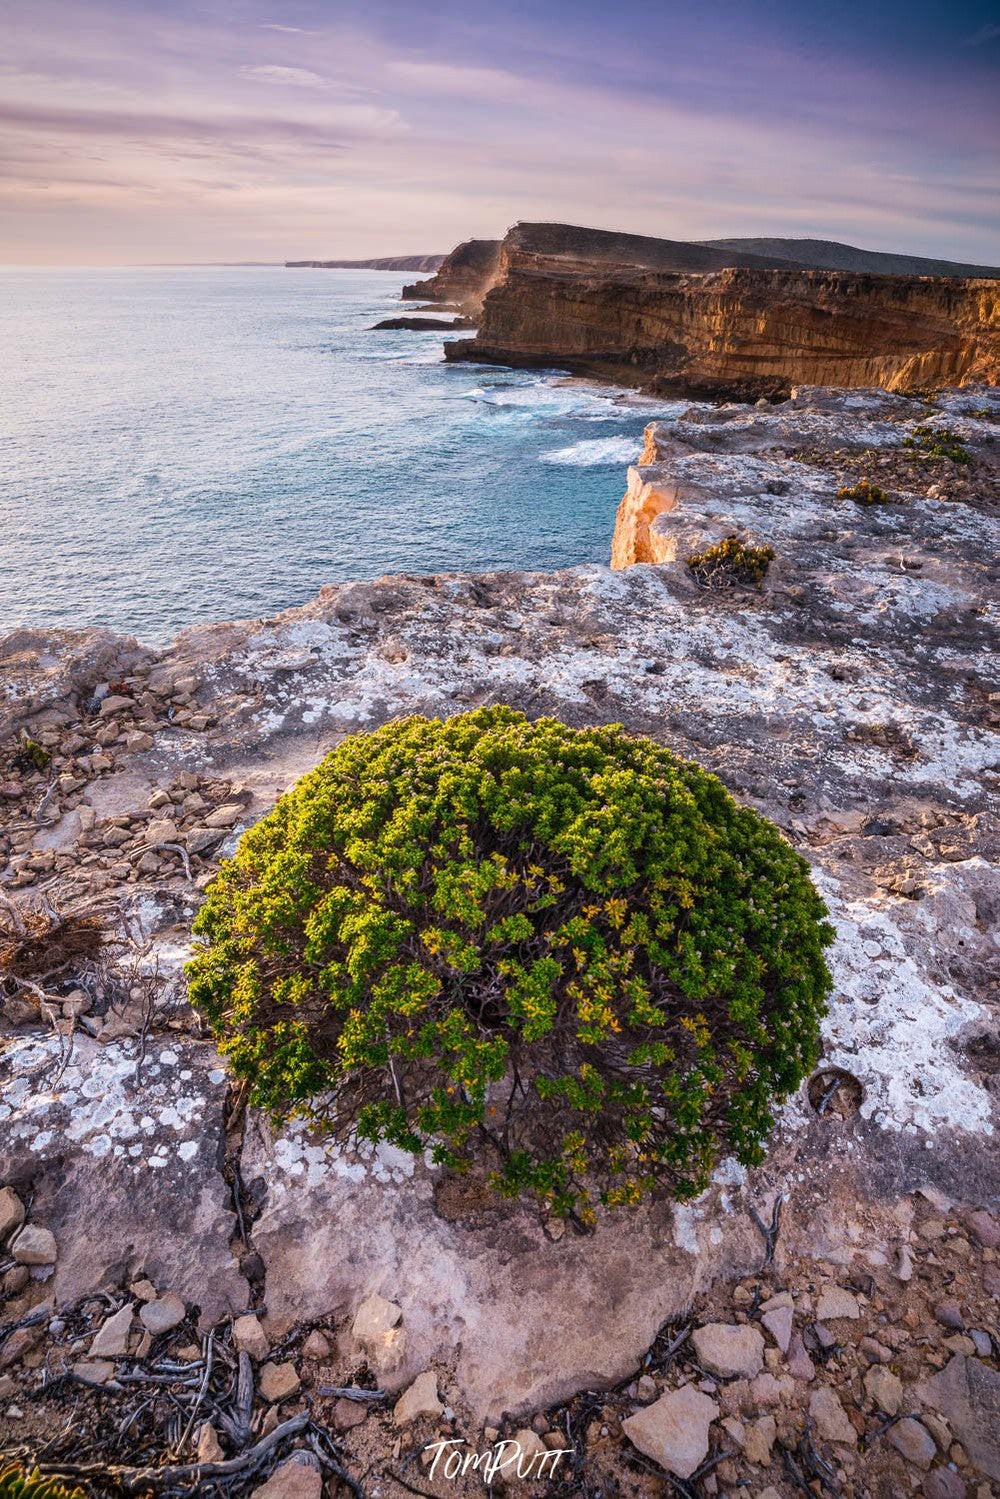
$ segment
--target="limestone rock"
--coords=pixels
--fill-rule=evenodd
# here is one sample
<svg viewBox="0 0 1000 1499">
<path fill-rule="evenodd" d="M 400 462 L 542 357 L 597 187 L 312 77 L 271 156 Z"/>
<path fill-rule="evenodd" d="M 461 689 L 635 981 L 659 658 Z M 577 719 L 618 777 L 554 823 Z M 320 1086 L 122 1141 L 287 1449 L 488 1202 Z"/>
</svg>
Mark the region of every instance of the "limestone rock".
<svg viewBox="0 0 1000 1499">
<path fill-rule="evenodd" d="M 757 1329 L 749 1325 L 735 1325 L 716 1323 L 697 1328 L 690 1337 L 698 1363 L 710 1373 L 723 1377 L 737 1376 L 752 1379 L 762 1371 L 764 1360 L 764 1339 Z"/>
<path fill-rule="evenodd" d="M 417 1377 L 402 1395 L 394 1407 L 394 1420 L 396 1425 L 402 1427 L 422 1417 L 435 1417 L 441 1414 L 444 1408 L 438 1397 L 437 1386 L 437 1378 L 433 1371 L 426 1371 Z"/>
<path fill-rule="evenodd" d="M 667 1392 L 653 1404 L 622 1421 L 622 1430 L 637 1449 L 668 1471 L 683 1479 L 689 1477 L 703 1462 L 708 1453 L 710 1424 L 720 1415 L 718 1404 L 692 1385 L 685 1385 L 680 1390 Z"/>
<path fill-rule="evenodd" d="M 865 1391 L 869 1398 L 880 1411 L 889 1416 L 895 1416 L 901 1407 L 903 1394 L 901 1381 L 898 1376 L 879 1363 L 867 1370 L 863 1379 Z"/>
<path fill-rule="evenodd" d="M 302 1352 L 304 1357 L 310 1360 L 321 1361 L 328 1359 L 331 1354 L 331 1346 L 327 1338 L 319 1330 L 312 1330 L 303 1344 Z"/>
<path fill-rule="evenodd" d="M 916 1419 L 906 1417 L 891 1427 L 887 1434 L 889 1441 L 906 1460 L 924 1471 L 928 1470 L 936 1454 L 936 1445 L 928 1430 Z"/>
<path fill-rule="evenodd" d="M 198 1463 L 216 1463 L 224 1459 L 224 1454 L 215 1428 L 210 1422 L 205 1422 L 200 1427 L 198 1437 L 196 1455 Z"/>
<path fill-rule="evenodd" d="M 253 1489 L 253 1499 L 322 1499 L 323 1481 L 319 1467 L 312 1455 L 304 1452 L 297 1452 L 277 1467 L 265 1483 Z"/>
<path fill-rule="evenodd" d="M 152 1044 L 138 1076 L 133 1041 L 100 1042 L 77 1032 L 70 1059 L 56 1084 L 40 1092 L 35 1079 L 55 1076 L 60 1067 L 60 1038 L 43 1036 L 16 1038 L 0 1052 L 0 1098 L 11 1110 L 0 1127 L 0 1180 L 15 1180 L 28 1169 L 36 1186 L 31 1216 L 54 1233 L 59 1251 L 50 1287 L 60 1306 L 99 1289 L 125 1272 L 130 1279 L 140 1273 L 201 1307 L 204 1326 L 247 1306 L 248 1290 L 229 1249 L 236 1217 L 218 1165 L 222 1145 L 226 1076 L 212 1047 L 185 1039 Z"/>
<path fill-rule="evenodd" d="M 128 1341 L 134 1318 L 132 1303 L 126 1303 L 117 1313 L 106 1319 L 92 1341 L 88 1355 L 89 1359 L 118 1357 L 128 1353 Z"/>
<path fill-rule="evenodd" d="M 185 1304 L 178 1295 L 171 1292 L 146 1303 L 140 1308 L 139 1315 L 140 1320 L 145 1329 L 154 1336 L 171 1331 L 183 1321 L 186 1314 Z"/>
<path fill-rule="evenodd" d="M 266 1360 L 270 1352 L 270 1342 L 257 1316 L 252 1313 L 248 1313 L 234 1320 L 232 1332 L 234 1344 L 239 1351 L 246 1351 L 254 1361 Z"/>
<path fill-rule="evenodd" d="M 771 1451 L 777 1436 L 776 1418 L 769 1414 L 760 1418 L 746 1428 L 744 1444 L 744 1454 L 748 1462 L 760 1466 L 769 1466 L 771 1462 Z"/>
<path fill-rule="evenodd" d="M 857 1434 L 845 1411 L 838 1395 L 832 1387 L 824 1384 L 819 1386 L 812 1394 L 809 1405 L 809 1411 L 817 1432 L 821 1439 L 853 1446 L 857 1445 Z"/>
<path fill-rule="evenodd" d="M 860 1316 L 860 1306 L 856 1296 L 841 1287 L 824 1287 L 820 1293 L 815 1312 L 816 1320 L 823 1322 L 841 1319 L 857 1320 Z"/>
<path fill-rule="evenodd" d="M 23 1224 L 25 1217 L 25 1210 L 20 1198 L 11 1187 L 4 1187 L 0 1192 L 0 1246 L 4 1245 L 14 1232 Z"/>
<path fill-rule="evenodd" d="M 944 1369 L 917 1387 L 917 1395 L 923 1404 L 942 1415 L 948 1422 L 955 1437 L 965 1449 L 972 1463 L 984 1474 L 995 1482 L 1000 1483 L 1000 1372 L 976 1358 L 955 1356 Z"/>
<path fill-rule="evenodd" d="M 11 1241 L 10 1249 L 15 1260 L 21 1264 L 31 1266 L 48 1266 L 56 1263 L 58 1251 L 55 1237 L 49 1229 L 33 1224 L 26 1224 Z"/>
<path fill-rule="evenodd" d="M 788 1352 L 793 1329 L 794 1317 L 794 1309 L 790 1306 L 781 1306 L 768 1311 L 761 1311 L 760 1321 L 783 1354 Z"/>
<path fill-rule="evenodd" d="M 288 1361 L 278 1364 L 267 1362 L 259 1370 L 259 1386 L 262 1397 L 271 1404 L 277 1404 L 295 1395 L 300 1387 L 300 1380 L 294 1365 Z"/>
</svg>

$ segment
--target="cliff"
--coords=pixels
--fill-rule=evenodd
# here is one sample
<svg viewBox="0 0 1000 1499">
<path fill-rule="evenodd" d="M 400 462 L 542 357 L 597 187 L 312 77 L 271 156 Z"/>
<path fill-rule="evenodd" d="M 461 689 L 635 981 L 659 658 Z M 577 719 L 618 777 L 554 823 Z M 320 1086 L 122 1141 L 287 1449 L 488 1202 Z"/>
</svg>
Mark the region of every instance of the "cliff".
<svg viewBox="0 0 1000 1499">
<path fill-rule="evenodd" d="M 449 343 L 445 357 L 517 365 L 552 365 L 665 393 L 750 397 L 785 393 L 793 383 L 901 388 L 995 381 L 1000 373 L 1000 283 L 989 279 L 905 277 L 794 268 L 780 260 L 699 246 L 548 225 L 517 225 L 501 244 L 495 283 L 484 300 L 476 338 Z"/>
<path fill-rule="evenodd" d="M 438 269 L 446 257 L 439 254 L 389 257 L 363 260 L 309 260 L 285 262 L 285 268 L 369 269 L 402 272 L 432 272 Z"/>
<path fill-rule="evenodd" d="M 943 276 L 1000 279 L 1000 267 L 987 266 L 925 257 L 867 250 L 834 241 L 786 238 L 725 238 L 698 242 L 728 252 L 750 252 L 817 269 L 843 270 L 890 275 L 923 276 Z"/>
<path fill-rule="evenodd" d="M 939 417 L 966 440 L 970 464 L 929 463 L 937 479 L 866 511 L 837 495 L 845 462 L 896 452 L 922 406 L 886 395 L 809 391 L 784 408 L 695 408 L 650 432 L 645 481 L 674 489 L 675 510 L 649 523 L 674 549 L 674 565 L 392 578 L 326 587 L 314 601 L 273 616 L 196 628 L 156 652 L 105 631 L 22 630 L 0 642 L 0 938 L 29 934 L 0 976 L 0 1244 L 27 1213 L 35 1257 L 0 1269 L 0 1449 L 52 1458 L 70 1389 L 79 1420 L 65 1458 L 74 1465 L 133 1459 L 185 1486 L 176 1421 L 217 1420 L 224 1444 L 241 1452 L 286 1395 L 275 1447 L 307 1435 L 371 1492 L 396 1493 L 401 1423 L 380 1395 L 431 1369 L 451 1407 L 447 1430 L 479 1447 L 484 1423 L 570 1431 L 579 1471 L 621 1494 L 635 1488 L 636 1457 L 626 1440 L 636 1406 L 701 1381 L 714 1343 L 735 1417 L 711 1437 L 738 1489 L 759 1494 L 793 1450 L 848 1469 L 854 1494 L 926 1494 L 935 1430 L 980 1494 L 1000 1472 L 994 1327 L 1000 1224 L 990 1212 L 1000 1168 L 996 1033 L 999 657 L 995 647 L 997 392 L 942 395 Z M 687 1204 L 652 1203 L 580 1237 L 401 1151 L 325 1140 L 308 1116 L 275 1130 L 234 1084 L 185 999 L 180 973 L 201 893 L 244 829 L 345 735 L 413 712 L 441 716 L 497 701 L 579 725 L 620 722 L 700 761 L 740 799 L 775 820 L 809 864 L 837 929 L 822 1064 L 780 1113 L 766 1162 L 751 1170 L 723 1162 L 706 1194 Z M 778 551 L 762 593 L 698 589 L 684 566 L 684 546 L 727 527 L 750 529 Z M 37 935 L 72 910 L 106 923 L 102 955 Z M 230 1464 L 196 1469 L 242 1497 Z M 370 1296 L 389 1322 L 362 1337 Z M 126 1434 L 150 1386 L 166 1395 Z M 897 1449 L 884 1407 L 908 1413 Z"/>
<path fill-rule="evenodd" d="M 469 316 L 478 316 L 484 295 L 497 279 L 501 241 L 471 239 L 460 244 L 444 258 L 435 275 L 426 281 L 412 284 L 402 289 L 401 298 L 405 300 L 419 299 L 456 305 Z"/>
</svg>

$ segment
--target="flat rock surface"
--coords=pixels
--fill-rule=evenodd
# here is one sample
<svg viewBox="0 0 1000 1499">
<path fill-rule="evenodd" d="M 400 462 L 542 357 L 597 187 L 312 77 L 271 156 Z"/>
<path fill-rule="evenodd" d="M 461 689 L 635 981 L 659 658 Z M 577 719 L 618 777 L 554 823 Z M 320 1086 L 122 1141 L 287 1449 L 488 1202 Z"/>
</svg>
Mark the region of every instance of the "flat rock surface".
<svg viewBox="0 0 1000 1499">
<path fill-rule="evenodd" d="M 190 630 L 161 653 L 103 633 L 20 632 L 0 644 L 0 716 L 9 733 L 0 767 L 1 894 L 20 912 L 98 902 L 112 930 L 129 933 L 155 981 L 151 1004 L 94 992 L 81 1014 L 72 970 L 51 981 L 52 1006 L 5 993 L 0 1021 L 0 1183 L 25 1194 L 30 1222 L 55 1236 L 56 1260 L 9 1297 L 63 1301 L 143 1275 L 210 1319 L 266 1303 L 271 1341 L 299 1321 L 330 1320 L 347 1339 L 356 1310 L 374 1292 L 402 1308 L 394 1388 L 447 1357 L 462 1398 L 485 1416 L 626 1378 L 660 1329 L 717 1279 L 759 1266 L 763 1243 L 749 1207 L 766 1221 L 782 1192 L 781 1251 L 848 1267 L 863 1248 L 920 1280 L 925 1271 L 893 1216 L 918 1188 L 982 1212 L 995 1198 L 998 1167 L 996 1052 L 998 703 L 992 481 L 996 404 L 991 393 L 961 392 L 938 403 L 977 455 L 951 500 L 912 490 L 892 515 L 833 505 L 837 465 L 822 480 L 817 452 L 879 450 L 900 406 L 866 393 L 813 392 L 758 431 L 755 408 L 693 409 L 684 457 L 702 465 L 706 513 L 781 531 L 774 581 L 759 596 L 697 590 L 683 565 L 395 579 L 326 588 L 314 602 L 273 617 Z M 755 1173 L 724 1163 L 704 1200 L 601 1225 L 591 1239 L 552 1235 L 528 1210 L 511 1210 L 392 1151 L 352 1154 L 293 1126 L 277 1136 L 236 1096 L 178 981 L 200 892 L 244 828 L 345 734 L 411 712 L 445 715 L 497 700 L 576 724 L 619 721 L 696 759 L 777 824 L 810 862 L 838 934 L 830 957 L 835 980 L 821 1069 L 781 1111 L 769 1158 Z M 16 735 L 24 730 L 52 759 L 26 765 Z M 244 1240 L 232 1207 L 233 1164 L 243 1180 Z M 813 1363 L 794 1334 L 788 1356 Z"/>
</svg>

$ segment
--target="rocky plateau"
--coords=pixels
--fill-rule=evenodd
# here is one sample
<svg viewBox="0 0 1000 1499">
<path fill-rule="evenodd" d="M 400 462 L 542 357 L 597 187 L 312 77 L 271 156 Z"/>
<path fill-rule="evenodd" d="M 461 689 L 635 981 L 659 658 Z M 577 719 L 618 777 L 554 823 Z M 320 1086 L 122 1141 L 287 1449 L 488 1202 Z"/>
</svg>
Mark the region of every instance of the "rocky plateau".
<svg viewBox="0 0 1000 1499">
<path fill-rule="evenodd" d="M 481 1470 L 451 1475 L 432 1455 L 518 1441 L 523 1473 L 507 1465 L 493 1487 L 529 1494 L 984 1499 L 1000 1491 L 1000 1132 L 997 605 L 1000 391 L 972 384 L 918 400 L 883 390 L 798 389 L 777 404 L 695 405 L 648 430 L 615 525 L 612 564 L 559 572 L 397 577 L 326 587 L 313 602 L 275 616 L 189 629 L 164 651 L 103 631 L 19 631 L 0 642 L 0 1454 L 32 1458 L 100 1494 L 163 1492 L 400 1496 L 483 1493 Z M 809 861 L 837 931 L 823 1063 L 781 1113 L 766 1163 L 752 1172 L 722 1161 L 706 1194 L 688 1207 L 659 1202 L 579 1236 L 396 1151 L 329 1142 L 298 1122 L 279 1129 L 249 1106 L 186 1001 L 181 969 L 200 895 L 245 828 L 343 736 L 410 712 L 443 716 L 497 700 L 574 723 L 620 722 L 697 760 L 778 825 Z M 731 535 L 776 553 L 760 589 L 694 575 L 687 559 Z M 925 293 L 955 310 L 973 294 L 962 281 Z M 865 480 L 884 492 L 869 505 L 842 493 Z M 708 276 L 733 288 L 761 274 L 750 268 Z"/>
</svg>

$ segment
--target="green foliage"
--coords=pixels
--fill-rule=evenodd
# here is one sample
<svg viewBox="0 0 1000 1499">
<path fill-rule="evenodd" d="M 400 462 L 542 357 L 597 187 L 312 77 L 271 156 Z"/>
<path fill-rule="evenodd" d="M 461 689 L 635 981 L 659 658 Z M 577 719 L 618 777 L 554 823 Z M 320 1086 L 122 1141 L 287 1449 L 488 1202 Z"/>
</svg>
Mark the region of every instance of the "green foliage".
<svg viewBox="0 0 1000 1499">
<path fill-rule="evenodd" d="M 751 546 L 744 543 L 734 534 L 701 552 L 688 557 L 687 564 L 698 581 L 704 586 L 724 586 L 751 585 L 761 588 L 770 564 L 777 553 L 769 546 Z"/>
<path fill-rule="evenodd" d="M 747 1163 L 760 1162 L 775 1100 L 788 1096 L 819 1058 L 819 1023 L 831 981 L 822 954 L 832 935 L 805 863 L 764 818 L 734 802 L 716 778 L 617 725 L 582 730 L 496 706 L 440 721 L 411 717 L 347 739 L 249 831 L 210 887 L 194 926 L 201 946 L 188 968 L 191 1001 L 207 1016 L 236 1073 L 253 1081 L 252 1098 L 279 1117 L 303 1111 L 343 1140 L 385 1141 L 459 1170 L 485 1161 L 501 1194 L 535 1193 L 549 1213 L 592 1219 L 594 1201 L 631 1204 L 660 1186 L 686 1197 L 700 1192 L 720 1151 Z"/>
<path fill-rule="evenodd" d="M 0 1469 L 0 1499 L 86 1499 L 80 1488 L 68 1489 L 54 1479 L 41 1476 L 36 1469 L 30 1472 L 22 1467 L 10 1466 Z"/>
<path fill-rule="evenodd" d="M 47 767 L 51 760 L 51 753 L 39 743 L 23 733 L 16 761 L 20 768 L 41 770 Z"/>
<path fill-rule="evenodd" d="M 972 463 L 972 456 L 968 451 L 963 438 L 949 427 L 933 427 L 929 425 L 917 425 L 911 435 L 903 440 L 903 447 L 934 457 L 942 457 L 958 463 L 967 464 Z"/>
<path fill-rule="evenodd" d="M 867 481 L 861 481 L 852 486 L 841 487 L 837 492 L 838 497 L 849 498 L 862 505 L 869 505 L 887 503 L 891 503 L 891 497 L 888 492 L 879 486 Z"/>
</svg>

